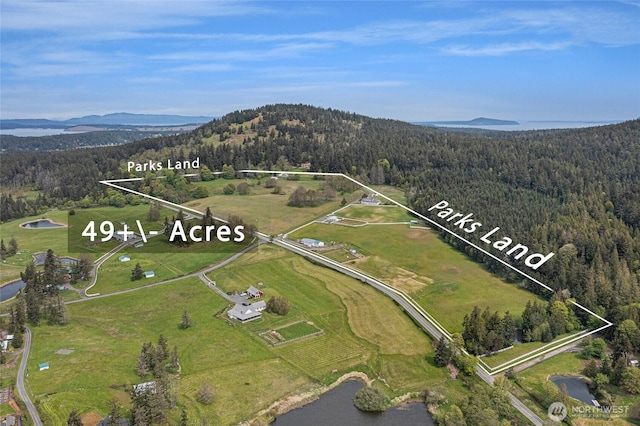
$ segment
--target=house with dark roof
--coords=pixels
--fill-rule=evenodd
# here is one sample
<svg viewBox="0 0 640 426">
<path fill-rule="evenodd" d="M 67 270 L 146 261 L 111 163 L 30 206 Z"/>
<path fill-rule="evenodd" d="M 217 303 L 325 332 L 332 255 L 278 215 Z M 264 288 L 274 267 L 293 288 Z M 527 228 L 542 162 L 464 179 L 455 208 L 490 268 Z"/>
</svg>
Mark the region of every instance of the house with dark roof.
<svg viewBox="0 0 640 426">
<path fill-rule="evenodd" d="M 247 289 L 246 293 L 248 294 L 249 298 L 258 298 L 263 296 L 264 294 L 262 291 L 257 288 L 253 286 L 251 286 Z"/>
<path fill-rule="evenodd" d="M 119 418 L 114 421 L 111 421 L 111 417 L 109 414 L 108 416 L 98 423 L 96 426 L 109 426 L 115 423 L 115 425 L 120 426 L 128 426 L 130 425 L 130 421 L 128 419 L 124 418 Z"/>
<path fill-rule="evenodd" d="M 361 198 L 360 202 L 361 204 L 370 205 L 379 205 L 382 203 L 381 202 L 377 197 L 375 193 L 372 193 L 368 196 L 364 196 L 366 197 Z"/>
</svg>

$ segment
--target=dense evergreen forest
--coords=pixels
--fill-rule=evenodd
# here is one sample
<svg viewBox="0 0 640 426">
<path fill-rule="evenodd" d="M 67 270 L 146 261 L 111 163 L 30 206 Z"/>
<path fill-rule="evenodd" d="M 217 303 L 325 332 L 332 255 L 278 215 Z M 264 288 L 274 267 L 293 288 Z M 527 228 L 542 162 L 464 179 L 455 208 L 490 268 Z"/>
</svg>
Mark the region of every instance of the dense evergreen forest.
<svg viewBox="0 0 640 426">
<path fill-rule="evenodd" d="M 26 152 L 1 154 L 0 182 L 3 188 L 0 219 L 4 221 L 30 214 L 51 206 L 74 206 L 83 201 L 90 204 L 106 197 L 106 188 L 97 181 L 130 176 L 126 171 L 126 161 L 162 161 L 169 157 L 178 160 L 192 160 L 198 157 L 211 170 L 255 168 L 285 169 L 309 162 L 311 171 L 343 172 L 373 184 L 387 183 L 404 189 L 409 206 L 431 218 L 429 207 L 445 198 L 457 212 L 471 212 L 490 229 L 495 225 L 515 240 L 540 253 L 555 252 L 555 256 L 532 275 L 618 324 L 628 318 L 640 324 L 640 119 L 614 125 L 581 129 L 479 134 L 420 126 L 392 120 L 376 119 L 346 112 L 300 105 L 271 105 L 256 109 L 234 112 L 198 128 L 193 133 L 147 139 L 120 146 L 49 153 Z M 472 248 L 443 235 L 470 256 L 511 281 L 520 282 L 523 278 Z M 9 194 L 9 188 L 35 187 L 42 192 L 36 200 Z M 640 335 L 632 339 L 636 349 L 640 351 Z M 524 282 L 534 291 L 542 291 L 540 286 Z"/>
<path fill-rule="evenodd" d="M 177 133 L 177 131 L 163 131 L 159 130 L 154 132 L 133 130 L 102 130 L 82 133 L 68 133 L 55 135 L 35 137 L 22 137 L 10 135 L 2 135 L 2 141 L 0 145 L 0 149 L 4 152 L 29 151 L 56 151 L 83 148 L 119 145 L 151 137 L 165 135 L 169 135 Z"/>
</svg>

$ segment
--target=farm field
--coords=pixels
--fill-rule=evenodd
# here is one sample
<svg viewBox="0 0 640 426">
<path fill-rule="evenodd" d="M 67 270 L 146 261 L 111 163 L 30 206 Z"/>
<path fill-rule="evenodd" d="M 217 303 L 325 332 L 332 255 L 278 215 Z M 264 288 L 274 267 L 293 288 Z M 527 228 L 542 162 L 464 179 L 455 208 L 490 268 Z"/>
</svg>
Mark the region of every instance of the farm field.
<svg viewBox="0 0 640 426">
<path fill-rule="evenodd" d="M 196 244 L 186 247 L 177 247 L 165 241 L 163 235 L 150 239 L 145 245 L 144 250 L 130 246 L 126 247 L 110 258 L 99 268 L 96 285 L 88 292 L 104 294 L 142 286 L 185 275 L 202 269 L 209 265 L 219 262 L 245 247 L 247 244 L 237 245 L 230 243 L 224 246 L 232 248 L 232 252 L 226 251 L 220 252 L 221 243 L 216 242 Z M 143 271 L 154 271 L 154 277 L 131 281 L 131 272 L 137 263 L 141 264 Z M 123 262 L 119 261 L 119 255 L 127 255 L 131 261 Z"/>
<path fill-rule="evenodd" d="M 451 383 L 446 370 L 435 367 L 432 363 L 433 351 L 430 339 L 390 300 L 370 287 L 330 270 L 318 266 L 274 246 L 261 246 L 235 262 L 209 274 L 221 287 L 240 288 L 262 282 L 266 298 L 276 294 L 286 295 L 293 305 L 290 313 L 282 318 L 265 312 L 262 319 L 245 324 L 230 325 L 223 310 L 228 304 L 198 280 L 191 278 L 129 293 L 69 305 L 70 324 L 65 327 L 35 327 L 28 382 L 38 406 L 55 425 L 64 421 L 72 407 L 85 414 L 96 409 L 103 416 L 106 412 L 108 399 L 115 397 L 128 404 L 125 386 L 143 381 L 134 373 L 137 359 L 143 342 L 156 342 L 161 333 L 167 338 L 170 349 L 177 345 L 181 364 L 178 405 L 186 408 L 191 418 L 207 417 L 215 424 L 232 424 L 248 418 L 280 398 L 313 388 L 319 383 L 328 384 L 347 371 L 366 371 L 372 378 L 377 374 L 388 381 L 392 395 L 421 390 L 431 385 L 450 389 L 453 395 L 457 395 L 459 383 Z M 269 346 L 258 334 L 262 331 L 279 328 L 300 321 L 311 322 L 324 333 L 276 347 Z M 204 380 L 216 387 L 216 399 L 211 406 L 199 405 L 194 396 Z M 193 326 L 186 330 L 178 329 L 183 308 L 193 320 Z M 50 370 L 38 372 L 37 363 L 50 362 Z M 55 354 L 60 349 L 74 350 L 68 355 Z M 179 418 L 179 410 L 174 410 L 174 421 Z"/>
<path fill-rule="evenodd" d="M 340 208 L 340 203 L 343 197 L 339 193 L 335 199 L 315 207 L 306 207 L 302 208 L 286 206 L 290 196 L 300 185 L 309 190 L 316 190 L 323 181 L 306 178 L 301 178 L 298 182 L 279 178 L 278 183 L 284 194 L 272 194 L 272 188 L 264 188 L 265 176 L 261 180 L 253 179 L 217 179 L 212 181 L 197 183 L 208 189 L 211 195 L 207 198 L 190 201 L 183 205 L 204 212 L 208 206 L 214 216 L 225 219 L 230 215 L 237 215 L 244 219 L 245 223 L 255 224 L 260 232 L 276 235 L 293 229 L 316 218 L 330 213 Z M 224 195 L 222 191 L 223 187 L 230 183 L 236 185 L 246 181 L 250 186 L 250 193 L 246 195 L 240 195 L 236 193 L 232 195 Z M 344 195 L 348 201 L 352 201 L 360 197 L 363 192 L 360 190 Z"/>
<path fill-rule="evenodd" d="M 336 214 L 341 217 L 361 220 L 373 223 L 389 223 L 408 222 L 415 218 L 408 213 L 407 210 L 397 206 L 370 206 L 358 204 L 352 204 Z"/>
<path fill-rule="evenodd" d="M 537 296 L 512 284 L 506 283 L 440 240 L 436 233 L 423 229 L 413 229 L 405 225 L 387 225 L 382 232 L 381 226 L 349 227 L 314 223 L 289 235 L 293 239 L 307 237 L 327 242 L 347 243 L 347 247 L 356 249 L 362 258 L 349 260 L 347 264 L 372 275 L 405 292 L 428 311 L 450 332 L 462 332 L 462 320 L 477 304 L 482 310 L 488 305 L 491 310 L 508 311 L 515 315 L 521 315 L 528 300 L 538 300 Z"/>
</svg>

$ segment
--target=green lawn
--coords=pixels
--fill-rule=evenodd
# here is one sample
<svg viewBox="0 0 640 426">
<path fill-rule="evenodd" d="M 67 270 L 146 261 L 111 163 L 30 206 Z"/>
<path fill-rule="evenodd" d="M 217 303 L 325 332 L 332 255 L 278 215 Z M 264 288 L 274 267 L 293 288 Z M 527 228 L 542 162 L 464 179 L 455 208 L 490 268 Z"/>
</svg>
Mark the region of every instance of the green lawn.
<svg viewBox="0 0 640 426">
<path fill-rule="evenodd" d="M 354 247 L 364 258 L 347 261 L 347 265 L 371 274 L 407 293 L 430 313 L 450 332 L 462 331 L 462 320 L 477 304 L 482 309 L 488 305 L 491 310 L 508 311 L 515 315 L 520 315 L 528 300 L 536 300 L 537 296 L 512 284 L 508 284 L 439 239 L 436 233 L 423 229 L 412 229 L 404 225 L 383 225 L 354 228 L 337 225 L 330 225 L 314 223 L 294 233 L 289 237 L 297 239 L 307 237 L 329 242 L 346 243 L 348 247 Z"/>
<path fill-rule="evenodd" d="M 407 210 L 397 206 L 372 206 L 357 204 L 353 204 L 337 213 L 342 217 L 362 220 L 373 223 L 387 223 L 408 222 L 416 218 L 410 215 Z"/>
<path fill-rule="evenodd" d="M 209 274 L 221 286 L 242 289 L 261 281 L 266 297 L 277 294 L 286 295 L 292 303 L 291 313 L 283 317 L 265 313 L 260 321 L 232 325 L 216 316 L 227 304 L 198 280 L 191 278 L 126 294 L 68 305 L 71 322 L 67 327 L 35 327 L 32 352 L 28 366 L 29 371 L 28 384 L 40 409 L 53 424 L 63 424 L 71 409 L 78 409 L 82 414 L 95 410 L 104 415 L 108 398 L 116 397 L 127 403 L 125 386 L 142 381 L 135 373 L 135 365 L 143 342 L 156 341 L 160 333 L 167 337 L 170 347 L 177 344 L 181 365 L 178 405 L 186 408 L 192 420 L 204 415 L 214 424 L 234 424 L 253 415 L 276 400 L 317 386 L 318 381 L 326 384 L 347 371 L 357 370 L 379 375 L 389 383 L 393 396 L 431 386 L 443 386 L 457 394 L 459 385 L 448 382 L 446 370 L 434 367 L 431 361 L 433 352 L 430 339 L 390 300 L 370 287 L 330 270 L 316 266 L 299 257 L 272 246 L 261 246 L 232 264 Z M 286 326 L 299 321 L 310 321 L 325 332 L 317 336 L 273 348 L 258 336 L 260 332 Z M 203 381 L 209 381 L 217 390 L 215 402 L 208 407 L 195 402 L 195 395 Z M 193 320 L 193 326 L 185 331 L 178 328 L 184 308 Z M 38 372 L 37 363 L 50 362 L 50 370 Z M 73 349 L 70 355 L 55 354 L 60 349 Z M 173 422 L 179 418 L 179 410 L 174 410 Z"/>
<path fill-rule="evenodd" d="M 26 266 L 32 261 L 32 257 L 35 253 L 42 252 L 52 249 L 58 255 L 68 255 L 67 244 L 67 228 L 39 228 L 35 229 L 21 228 L 20 224 L 44 218 L 60 223 L 67 224 L 67 211 L 50 211 L 43 215 L 28 217 L 0 224 L 0 235 L 6 245 L 11 238 L 16 238 L 18 245 L 18 252 L 15 256 L 7 257 L 6 262 L 0 263 L 0 283 L 18 279 L 20 276 L 20 272 L 24 272 Z"/>
<path fill-rule="evenodd" d="M 99 268 L 97 283 L 88 292 L 104 294 L 142 286 L 191 273 L 229 257 L 234 253 L 222 252 L 216 246 L 224 243 L 208 243 L 196 244 L 186 247 L 177 247 L 165 241 L 162 235 L 149 240 L 145 247 L 137 248 L 130 246 L 125 248 L 109 259 Z M 156 276 L 135 281 L 131 281 L 131 272 L 137 263 L 141 264 L 143 271 L 153 271 Z M 126 255 L 130 257 L 130 261 L 126 262 L 119 261 L 119 255 Z M 241 249 L 245 245 L 237 245 L 228 245 L 235 251 Z M 147 251 L 159 251 L 151 254 Z"/>
<path fill-rule="evenodd" d="M 320 330 L 311 324 L 301 321 L 290 325 L 282 327 L 276 330 L 285 340 L 290 340 L 298 338 L 319 332 Z"/>
</svg>

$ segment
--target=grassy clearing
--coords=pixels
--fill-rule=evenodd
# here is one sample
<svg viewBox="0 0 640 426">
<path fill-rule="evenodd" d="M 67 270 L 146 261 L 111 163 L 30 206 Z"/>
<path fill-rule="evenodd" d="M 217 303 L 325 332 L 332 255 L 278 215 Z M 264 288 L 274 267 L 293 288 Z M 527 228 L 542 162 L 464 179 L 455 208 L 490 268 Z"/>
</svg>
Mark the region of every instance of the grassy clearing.
<svg viewBox="0 0 640 426">
<path fill-rule="evenodd" d="M 362 220 L 373 223 L 387 223 L 408 222 L 414 219 L 405 209 L 397 206 L 370 206 L 358 204 L 353 204 L 338 213 L 340 216 L 348 218 Z"/>
<path fill-rule="evenodd" d="M 322 181 L 309 179 L 302 179 L 298 181 L 291 181 L 284 179 L 279 179 L 278 184 L 285 194 L 272 194 L 272 189 L 264 188 L 264 177 L 261 186 L 257 184 L 258 180 L 254 179 L 241 180 L 237 179 L 231 180 L 220 179 L 197 184 L 207 187 L 212 195 L 207 198 L 191 201 L 184 205 L 203 212 L 209 206 L 214 216 L 226 218 L 230 215 L 237 215 L 241 217 L 249 224 L 255 224 L 261 232 L 274 235 L 288 231 L 324 215 L 328 214 L 340 208 L 341 195 L 337 196 L 335 200 L 313 207 L 298 208 L 287 206 L 290 194 L 299 186 L 316 190 Z M 237 185 L 245 181 L 251 185 L 251 193 L 247 195 L 224 195 L 221 188 L 230 183 Z M 356 199 L 362 194 L 357 192 L 345 195 L 348 201 Z"/>
<path fill-rule="evenodd" d="M 320 330 L 311 324 L 307 322 L 301 321 L 275 330 L 286 340 L 290 340 L 298 338 L 319 332 Z"/>
<path fill-rule="evenodd" d="M 536 296 L 514 285 L 506 283 L 439 239 L 435 233 L 422 229 L 411 229 L 404 225 L 372 226 L 353 228 L 314 223 L 292 234 L 290 238 L 300 238 L 307 237 L 347 244 L 366 257 L 348 262 L 349 266 L 362 270 L 406 292 L 437 319 L 450 332 L 462 332 L 462 320 L 477 304 L 482 310 L 486 306 L 501 312 L 508 311 L 515 315 L 520 315 L 528 300 L 537 300 Z"/>
<path fill-rule="evenodd" d="M 388 185 L 370 185 L 370 187 L 379 193 L 384 195 L 401 204 L 406 206 L 406 198 L 405 194 L 403 190 L 397 187 Z"/>
<path fill-rule="evenodd" d="M 63 423 L 71 409 L 79 409 L 82 414 L 96 410 L 104 416 L 108 399 L 116 397 L 127 405 L 125 386 L 143 381 L 135 374 L 135 366 L 143 342 L 156 341 L 161 333 L 167 338 L 170 346 L 177 345 L 182 369 L 180 376 L 178 404 L 187 408 L 191 420 L 206 416 L 214 424 L 234 424 L 267 407 L 276 400 L 333 380 L 340 374 L 354 369 L 375 372 L 388 382 L 396 394 L 447 384 L 447 371 L 434 367 L 427 359 L 434 356 L 430 341 L 401 310 L 383 295 L 356 281 L 330 270 L 316 266 L 299 257 L 272 246 L 265 246 L 251 252 L 236 262 L 209 274 L 221 286 L 243 289 L 260 281 L 266 297 L 277 294 L 286 295 L 292 303 L 291 312 L 284 318 L 266 313 L 261 320 L 232 326 L 214 316 L 226 306 L 226 302 L 198 280 L 190 278 L 131 293 L 69 305 L 71 323 L 65 327 L 35 327 L 28 382 L 40 410 L 55 424 Z M 301 331 L 291 323 L 306 324 L 307 320 L 325 332 L 311 339 L 305 339 L 272 348 L 257 335 L 268 329 L 287 329 L 297 336 Z M 209 406 L 199 405 L 194 398 L 203 381 L 209 381 L 217 390 L 215 402 Z M 178 329 L 183 308 L 193 320 L 193 326 L 186 330 Z M 50 370 L 38 372 L 37 363 L 50 362 Z M 70 355 L 55 354 L 60 349 L 73 349 Z M 176 410 L 173 421 L 177 421 L 180 413 Z"/>
<path fill-rule="evenodd" d="M 89 292 L 105 294 L 154 283 L 188 274 L 225 259 L 233 253 L 220 253 L 213 243 L 205 243 L 192 245 L 188 247 L 179 248 L 165 241 L 163 235 L 149 240 L 143 250 L 130 246 L 123 249 L 104 263 L 99 270 L 97 283 Z M 131 282 L 131 272 L 137 263 L 141 264 L 143 271 L 154 271 L 155 276 Z M 126 255 L 130 257 L 130 262 L 119 262 L 119 255 Z M 236 250 L 240 250 L 243 246 L 228 245 Z M 155 253 L 148 253 L 147 250 L 159 251 Z"/>
<path fill-rule="evenodd" d="M 15 256 L 7 257 L 6 262 L 0 263 L 0 283 L 18 279 L 20 276 L 20 272 L 24 272 L 25 268 L 32 260 L 32 256 L 36 253 L 45 251 L 50 248 L 58 255 L 68 255 L 67 242 L 67 228 L 41 228 L 35 229 L 21 228 L 19 225 L 23 223 L 45 218 L 49 219 L 55 222 L 67 224 L 67 218 L 68 212 L 64 211 L 50 211 L 43 215 L 29 217 L 0 224 L 0 235 L 7 245 L 11 238 L 15 238 L 18 243 L 18 252 Z"/>
<path fill-rule="evenodd" d="M 483 357 L 482 360 L 489 366 L 494 368 L 502 364 L 519 356 L 539 350 L 543 347 L 551 344 L 571 335 L 568 333 L 557 336 L 551 343 L 538 342 L 516 343 L 513 348 L 499 353 L 497 354 Z"/>
</svg>

